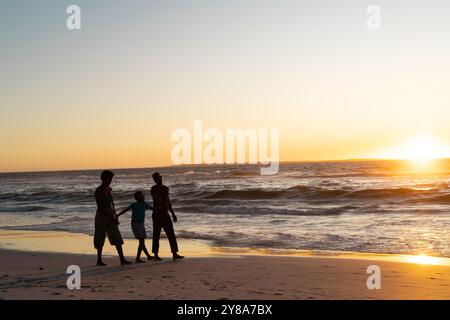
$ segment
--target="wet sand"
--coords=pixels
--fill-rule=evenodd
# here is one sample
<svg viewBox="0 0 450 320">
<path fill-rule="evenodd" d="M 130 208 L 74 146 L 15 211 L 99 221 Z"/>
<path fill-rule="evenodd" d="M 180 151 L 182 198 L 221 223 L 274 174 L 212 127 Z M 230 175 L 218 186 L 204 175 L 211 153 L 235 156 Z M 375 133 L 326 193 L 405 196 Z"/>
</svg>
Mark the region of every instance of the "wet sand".
<svg viewBox="0 0 450 320">
<path fill-rule="evenodd" d="M 450 299 L 450 266 L 404 262 L 395 257 L 381 257 L 366 255 L 338 256 L 333 257 L 305 256 L 261 255 L 260 250 L 250 253 L 211 250 L 203 243 L 182 241 L 183 253 L 190 255 L 185 260 L 173 262 L 167 251 L 166 238 L 162 242 L 162 262 L 150 262 L 122 267 L 118 265 L 118 257 L 105 257 L 106 267 L 96 267 L 91 245 L 92 237 L 62 233 L 51 233 L 12 231 L 0 231 L 0 299 L 7 299 Z M 81 269 L 81 290 L 69 290 L 66 285 L 67 277 L 66 270 L 69 265 L 78 265 Z M 381 269 L 381 290 L 371 290 L 367 289 L 367 268 L 371 265 L 378 265 Z M 56 250 L 60 245 L 65 250 L 71 247 L 86 248 L 87 253 L 64 254 Z M 135 242 L 128 239 L 126 252 L 132 258 Z M 44 243 L 54 244 L 47 252 L 43 252 Z M 417 261 L 442 264 L 440 260 L 418 260 Z M 22 251 L 34 242 L 33 251 Z M 106 252 L 114 253 L 110 245 L 105 245 Z"/>
</svg>

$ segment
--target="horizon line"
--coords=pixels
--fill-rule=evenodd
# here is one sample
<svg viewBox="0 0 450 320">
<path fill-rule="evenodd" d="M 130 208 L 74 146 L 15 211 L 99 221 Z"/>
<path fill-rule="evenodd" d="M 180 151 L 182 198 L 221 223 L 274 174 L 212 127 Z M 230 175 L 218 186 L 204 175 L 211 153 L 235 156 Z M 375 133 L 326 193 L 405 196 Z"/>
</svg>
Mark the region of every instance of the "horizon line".
<svg viewBox="0 0 450 320">
<path fill-rule="evenodd" d="M 201 164 L 197 164 L 191 163 L 193 164 L 169 165 L 158 165 L 146 167 L 124 167 L 108 168 L 104 167 L 100 168 L 78 169 L 66 169 L 44 170 L 15 171 L 0 171 L 0 174 L 9 174 L 32 173 L 40 173 L 63 172 L 93 171 L 108 170 L 131 170 L 146 169 L 161 168 L 178 167 L 201 166 L 225 166 L 256 165 L 263 165 L 261 164 L 253 164 L 245 163 L 241 164 L 235 163 L 230 164 L 228 163 L 207 164 L 205 163 Z M 305 160 L 279 161 L 279 164 L 311 163 L 330 162 L 347 162 L 370 161 L 410 161 L 410 159 L 392 158 L 349 158 L 347 159 L 339 159 L 317 160 Z M 433 161 L 440 160 L 450 160 L 450 157 L 443 157 L 441 158 L 429 159 Z"/>
</svg>

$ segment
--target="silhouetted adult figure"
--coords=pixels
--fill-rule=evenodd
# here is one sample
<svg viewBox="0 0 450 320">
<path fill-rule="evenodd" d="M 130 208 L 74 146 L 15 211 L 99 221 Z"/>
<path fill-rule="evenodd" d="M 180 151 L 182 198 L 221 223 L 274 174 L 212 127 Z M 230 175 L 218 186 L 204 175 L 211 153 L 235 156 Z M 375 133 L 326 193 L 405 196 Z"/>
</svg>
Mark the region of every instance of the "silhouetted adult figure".
<svg viewBox="0 0 450 320">
<path fill-rule="evenodd" d="M 102 252 L 106 236 L 108 236 L 110 244 L 116 247 L 120 259 L 121 265 L 132 264 L 124 258 L 122 247 L 123 243 L 124 243 L 118 227 L 118 222 L 114 204 L 112 189 L 110 187 L 114 174 L 110 170 L 106 170 L 101 173 L 101 185 L 96 189 L 95 194 L 97 208 L 95 220 L 94 246 L 97 250 L 97 266 L 103 266 L 107 265 L 102 260 Z"/>
<path fill-rule="evenodd" d="M 155 172 L 152 176 L 155 184 L 151 189 L 151 193 L 153 200 L 153 212 L 152 216 L 153 222 L 153 236 L 152 251 L 155 255 L 154 260 L 163 260 L 158 256 L 159 248 L 159 244 L 161 229 L 164 229 L 170 244 L 171 251 L 173 255 L 173 259 L 175 260 L 184 258 L 184 256 L 178 255 L 178 247 L 172 221 L 169 215 L 169 211 L 172 215 L 173 221 L 177 223 L 177 218 L 172 207 L 169 197 L 169 188 L 163 184 L 162 177 L 159 172 Z"/>
</svg>

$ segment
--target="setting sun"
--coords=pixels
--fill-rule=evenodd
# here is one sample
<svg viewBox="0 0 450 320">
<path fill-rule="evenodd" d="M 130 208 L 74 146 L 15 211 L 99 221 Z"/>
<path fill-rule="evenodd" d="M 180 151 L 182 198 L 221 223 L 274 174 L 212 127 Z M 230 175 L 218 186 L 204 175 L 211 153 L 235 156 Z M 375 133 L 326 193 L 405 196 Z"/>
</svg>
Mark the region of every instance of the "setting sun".
<svg viewBox="0 0 450 320">
<path fill-rule="evenodd" d="M 438 158 L 445 157 L 446 153 L 446 148 L 435 138 L 429 134 L 423 133 L 413 138 L 405 143 L 399 150 L 399 155 L 401 159 L 404 159 L 418 161 L 426 161 Z"/>
<path fill-rule="evenodd" d="M 448 146 L 441 142 L 439 139 L 428 133 L 421 133 L 403 141 L 399 145 L 387 148 L 376 157 L 378 158 L 408 160 L 423 164 L 435 159 L 444 158 L 449 157 L 450 154 Z"/>
</svg>

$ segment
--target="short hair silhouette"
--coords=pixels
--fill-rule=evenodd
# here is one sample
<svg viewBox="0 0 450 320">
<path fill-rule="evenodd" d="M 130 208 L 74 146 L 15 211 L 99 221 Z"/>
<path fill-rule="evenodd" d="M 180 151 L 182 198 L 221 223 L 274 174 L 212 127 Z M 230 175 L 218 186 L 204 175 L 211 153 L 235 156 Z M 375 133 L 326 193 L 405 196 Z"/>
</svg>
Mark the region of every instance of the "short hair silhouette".
<svg viewBox="0 0 450 320">
<path fill-rule="evenodd" d="M 144 197 L 144 195 L 142 191 L 138 191 L 134 193 L 134 197 L 136 201 L 137 200 L 138 201 L 140 197 Z"/>
<path fill-rule="evenodd" d="M 105 181 L 112 178 L 113 176 L 114 178 L 114 173 L 112 171 L 108 170 L 104 170 L 101 174 L 100 178 L 101 178 L 102 181 Z"/>
<path fill-rule="evenodd" d="M 160 177 L 161 176 L 159 172 L 155 172 L 152 174 L 152 178 L 155 179 Z"/>
</svg>

